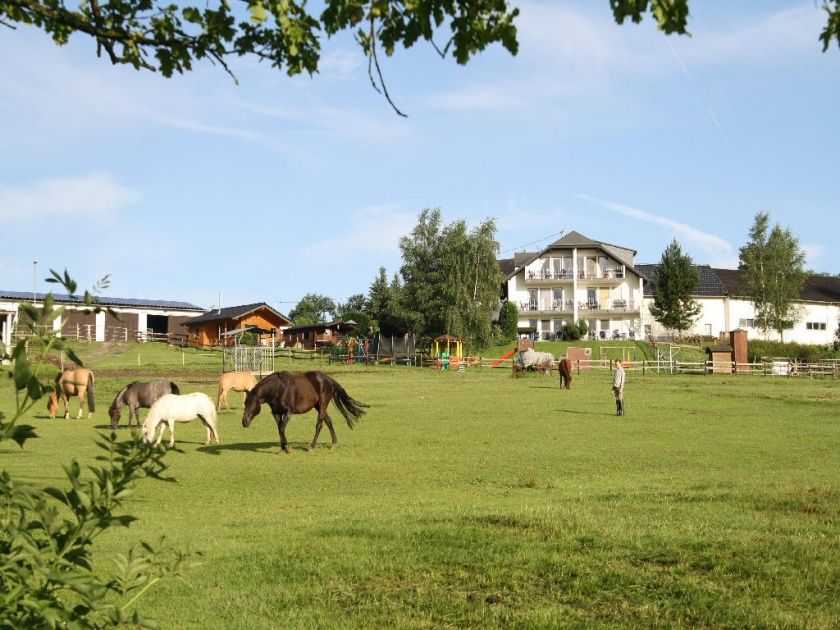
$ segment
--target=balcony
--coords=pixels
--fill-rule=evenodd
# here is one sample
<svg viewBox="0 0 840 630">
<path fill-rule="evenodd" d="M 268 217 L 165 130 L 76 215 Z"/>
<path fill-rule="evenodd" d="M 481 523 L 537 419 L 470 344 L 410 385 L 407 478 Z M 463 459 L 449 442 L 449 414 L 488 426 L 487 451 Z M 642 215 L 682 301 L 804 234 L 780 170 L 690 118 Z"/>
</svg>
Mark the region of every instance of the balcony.
<svg viewBox="0 0 840 630">
<path fill-rule="evenodd" d="M 578 270 L 577 281 L 600 286 L 610 286 L 617 285 L 623 282 L 626 276 L 625 268 L 621 266 L 587 271 Z M 575 279 L 573 271 L 564 269 L 554 271 L 541 269 L 525 269 L 525 281 L 527 286 L 554 285 L 562 283 L 572 283 Z"/>
<path fill-rule="evenodd" d="M 605 302 L 591 301 L 578 301 L 578 314 L 582 317 L 589 315 L 605 313 L 639 313 L 639 308 L 635 300 L 616 299 Z M 537 301 L 521 302 L 518 305 L 520 312 L 525 312 L 548 315 L 563 314 L 571 314 L 574 310 L 574 300 L 538 300 Z"/>
</svg>

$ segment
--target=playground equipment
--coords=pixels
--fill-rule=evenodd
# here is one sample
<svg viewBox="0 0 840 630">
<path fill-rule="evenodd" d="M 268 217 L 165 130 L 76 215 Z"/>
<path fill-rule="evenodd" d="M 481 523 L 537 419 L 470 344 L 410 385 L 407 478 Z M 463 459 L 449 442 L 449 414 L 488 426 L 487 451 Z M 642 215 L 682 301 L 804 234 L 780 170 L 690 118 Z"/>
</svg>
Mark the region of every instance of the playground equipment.
<svg viewBox="0 0 840 630">
<path fill-rule="evenodd" d="M 432 356 L 436 357 L 436 369 L 447 370 L 451 364 L 454 367 L 459 366 L 462 355 L 462 341 L 458 338 L 448 334 L 444 334 L 434 339 L 433 342 Z"/>
<path fill-rule="evenodd" d="M 359 363 L 368 363 L 370 359 L 370 341 L 366 338 L 359 335 L 347 334 L 339 339 L 338 344 L 331 349 L 330 358 L 333 360 L 344 362 L 348 364 Z"/>
<path fill-rule="evenodd" d="M 490 367 L 498 367 L 501 363 L 515 355 L 517 351 L 517 347 L 515 347 L 501 357 L 496 359 L 492 362 Z"/>
</svg>

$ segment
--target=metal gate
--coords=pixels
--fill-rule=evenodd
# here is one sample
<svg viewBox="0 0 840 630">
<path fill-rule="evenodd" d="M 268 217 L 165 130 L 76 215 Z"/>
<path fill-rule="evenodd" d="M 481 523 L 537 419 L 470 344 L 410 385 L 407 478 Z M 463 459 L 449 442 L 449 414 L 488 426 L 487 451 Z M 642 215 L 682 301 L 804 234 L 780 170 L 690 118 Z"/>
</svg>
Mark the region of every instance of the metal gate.
<svg viewBox="0 0 840 630">
<path fill-rule="evenodd" d="M 242 372 L 253 372 L 261 374 L 271 373 L 275 371 L 275 361 L 274 348 L 269 346 L 236 346 L 223 348 L 223 372 L 233 371 Z"/>
</svg>

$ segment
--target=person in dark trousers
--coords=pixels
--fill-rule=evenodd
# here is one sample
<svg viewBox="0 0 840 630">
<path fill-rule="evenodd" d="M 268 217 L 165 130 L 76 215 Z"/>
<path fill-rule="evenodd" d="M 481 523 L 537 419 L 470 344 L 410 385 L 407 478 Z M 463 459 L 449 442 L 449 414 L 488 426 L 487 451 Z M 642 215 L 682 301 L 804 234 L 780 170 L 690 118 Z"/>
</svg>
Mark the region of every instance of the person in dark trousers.
<svg viewBox="0 0 840 630">
<path fill-rule="evenodd" d="M 625 416 L 624 394 L 625 376 L 624 364 L 620 361 L 617 361 L 614 376 L 612 389 L 615 397 L 616 405 L 616 416 Z"/>
</svg>

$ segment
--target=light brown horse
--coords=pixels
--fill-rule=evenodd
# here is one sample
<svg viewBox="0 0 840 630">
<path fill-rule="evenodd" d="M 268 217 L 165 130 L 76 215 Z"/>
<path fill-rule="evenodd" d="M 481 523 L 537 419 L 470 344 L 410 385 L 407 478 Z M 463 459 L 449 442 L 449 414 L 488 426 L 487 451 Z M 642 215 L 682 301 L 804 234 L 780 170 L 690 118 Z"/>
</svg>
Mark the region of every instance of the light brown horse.
<svg viewBox="0 0 840 630">
<path fill-rule="evenodd" d="M 218 395 L 216 407 L 219 411 L 223 400 L 225 408 L 229 410 L 227 395 L 230 390 L 242 392 L 246 393 L 252 390 L 256 385 L 256 377 L 250 372 L 227 372 L 220 375 L 218 386 Z M 243 400 L 243 409 L 244 407 L 244 398 Z"/>
<path fill-rule="evenodd" d="M 64 402 L 65 411 L 64 418 L 69 420 L 69 402 L 71 396 L 79 396 L 79 410 L 76 418 L 81 418 L 83 403 L 87 395 L 88 419 L 95 410 L 94 389 L 95 378 L 92 371 L 84 368 L 73 369 L 65 369 L 55 380 L 55 390 L 50 393 L 47 407 L 50 419 L 55 419 L 59 405 L 59 396 Z"/>
</svg>

